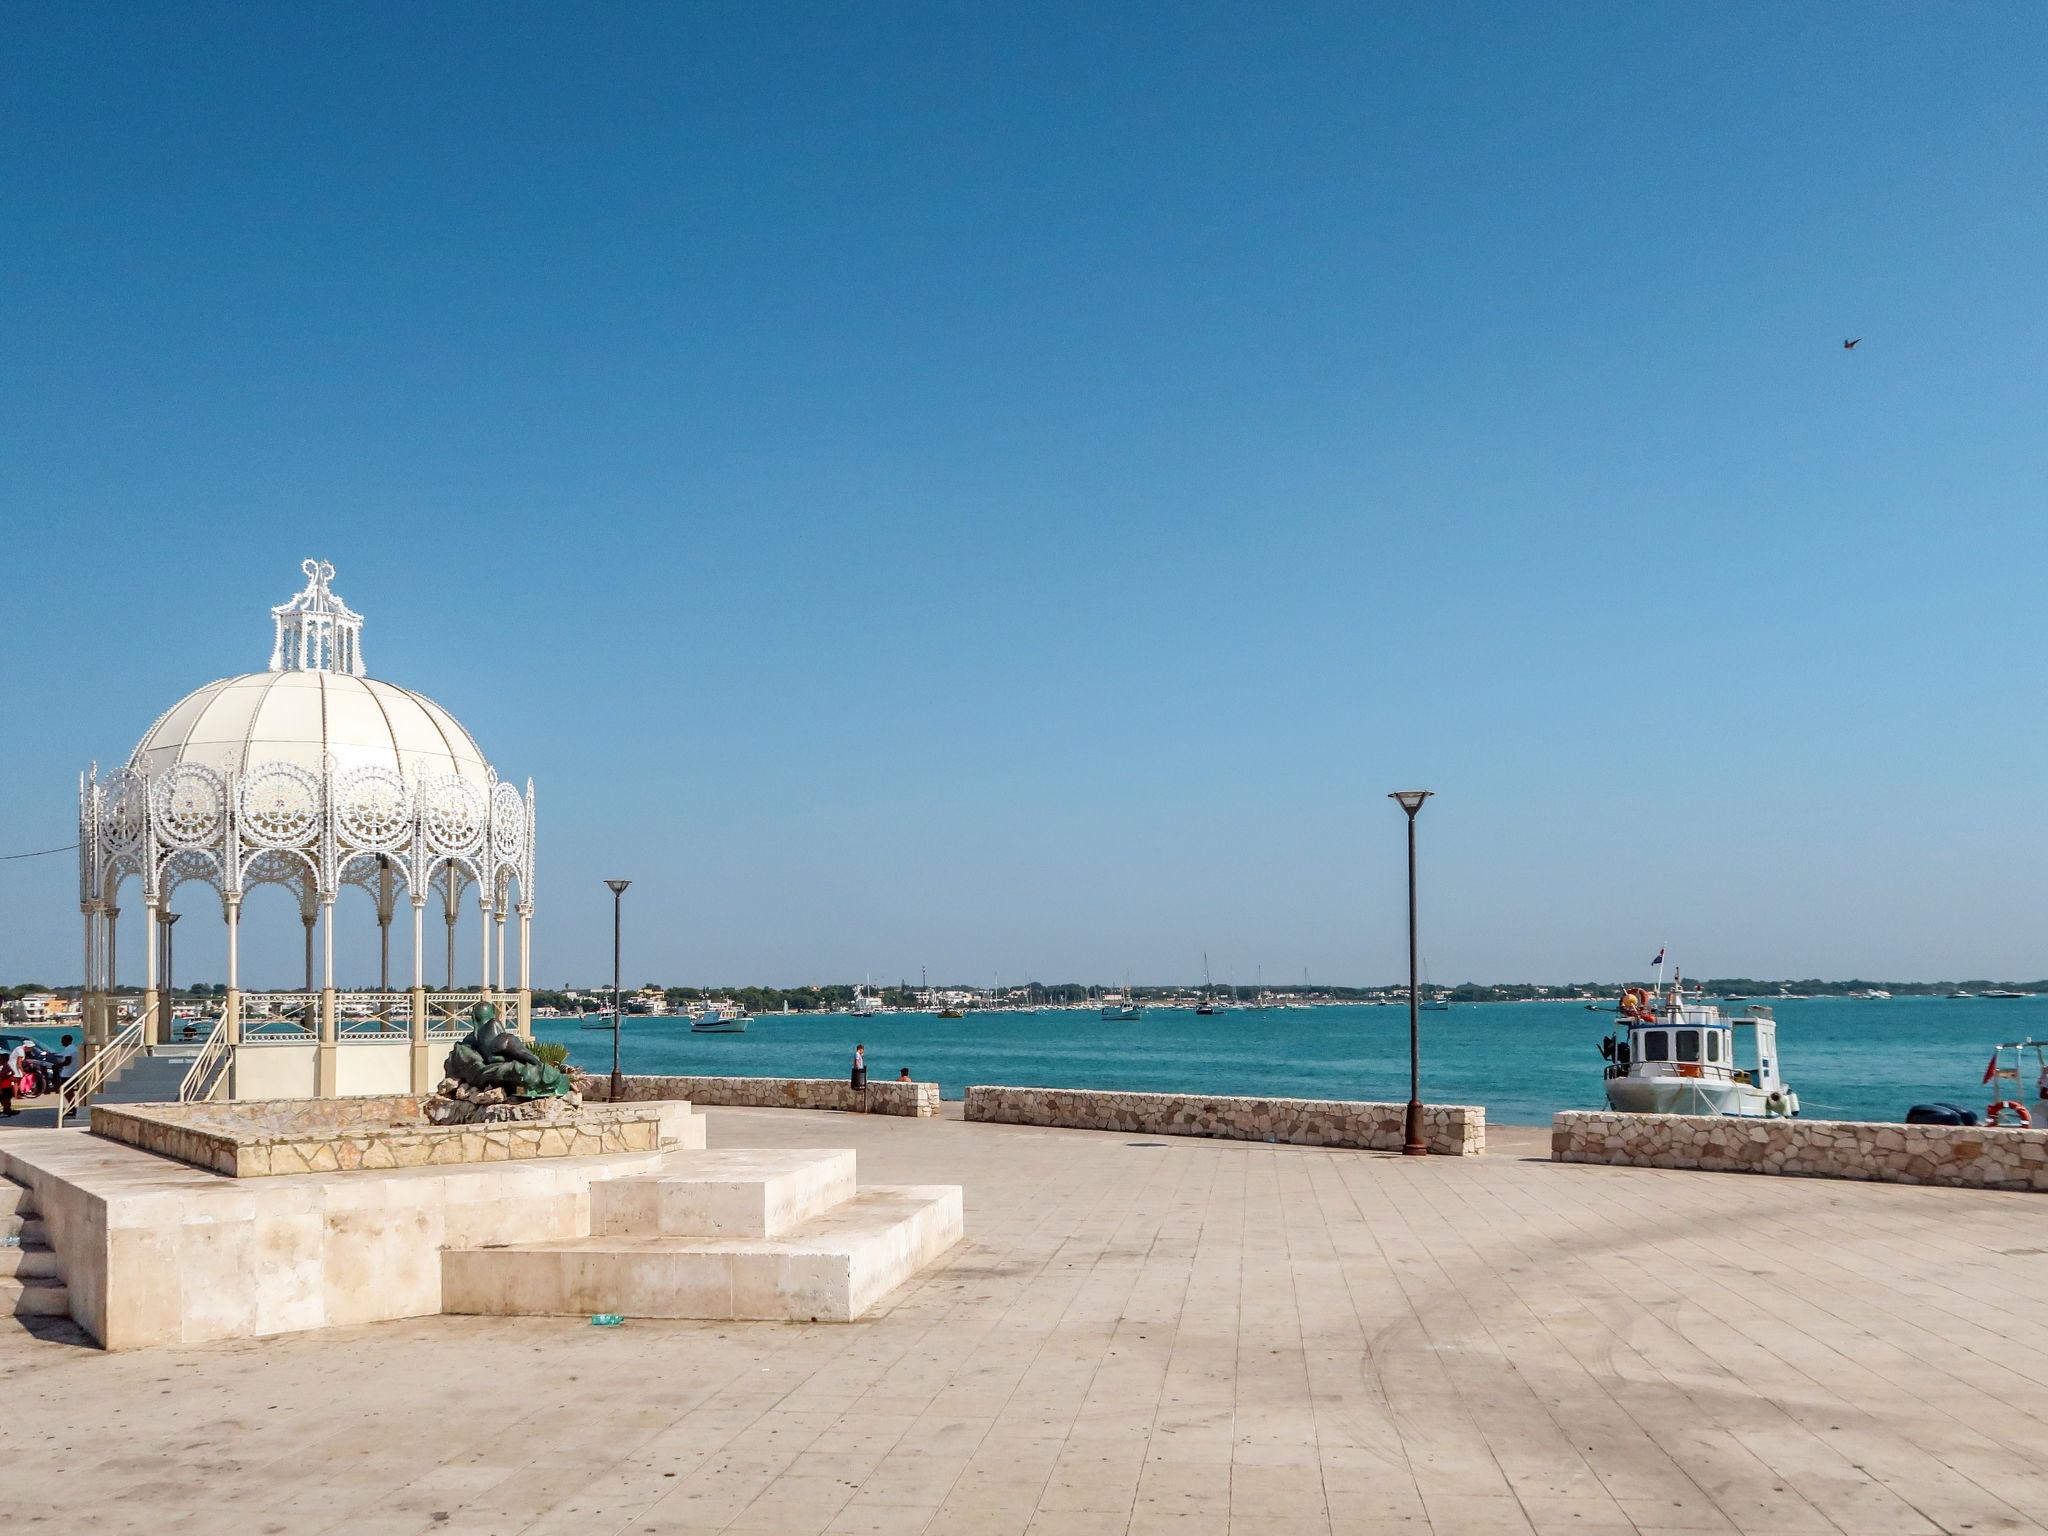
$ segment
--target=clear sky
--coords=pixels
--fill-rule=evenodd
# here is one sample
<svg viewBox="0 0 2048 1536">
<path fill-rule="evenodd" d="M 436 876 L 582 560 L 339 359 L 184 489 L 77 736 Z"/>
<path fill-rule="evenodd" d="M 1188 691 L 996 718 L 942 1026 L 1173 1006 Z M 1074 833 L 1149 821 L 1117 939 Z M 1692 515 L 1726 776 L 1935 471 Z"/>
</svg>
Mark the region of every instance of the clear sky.
<svg viewBox="0 0 2048 1536">
<path fill-rule="evenodd" d="M 1423 947 L 1437 981 L 1638 974 L 1661 942 L 1694 974 L 2037 977 L 2045 973 L 2043 634 L 2048 11 L 2037 5 L 746 5 L 11 6 L 0 23 L 0 514 L 8 579 L 0 641 L 0 853 L 70 841 L 78 771 L 119 761 L 158 712 L 194 685 L 266 663 L 268 616 L 316 554 L 366 619 L 371 672 L 433 695 L 468 724 L 504 776 L 539 782 L 538 981 L 609 970 L 609 874 L 629 875 L 629 980 L 1052 979 L 1220 979 L 1388 980 L 1403 968 L 1402 826 L 1386 790 L 1423 785 Z M 76 979 L 79 921 L 65 857 L 0 865 L 0 978 Z M 248 938 L 253 980 L 290 983 L 298 931 L 281 899 Z M 212 915 L 180 928 L 181 975 L 220 974 Z M 342 938 L 344 981 L 369 963 L 362 910 Z"/>
</svg>

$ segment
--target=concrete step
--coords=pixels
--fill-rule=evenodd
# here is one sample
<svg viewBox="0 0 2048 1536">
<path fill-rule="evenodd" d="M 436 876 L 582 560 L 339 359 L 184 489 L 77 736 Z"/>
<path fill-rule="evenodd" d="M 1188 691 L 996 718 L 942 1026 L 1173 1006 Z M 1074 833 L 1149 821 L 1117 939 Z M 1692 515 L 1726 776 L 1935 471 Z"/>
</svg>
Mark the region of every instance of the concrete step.
<svg viewBox="0 0 2048 1536">
<path fill-rule="evenodd" d="M 0 1315 L 53 1317 L 69 1315 L 68 1291 L 62 1281 L 45 1277 L 0 1278 Z"/>
<path fill-rule="evenodd" d="M 962 1233 L 962 1193 L 958 1186 L 877 1186 L 776 1236 L 704 1240 L 661 1235 L 609 1235 L 489 1249 L 445 1251 L 442 1256 L 442 1311 L 463 1314 L 518 1315 L 617 1313 L 654 1318 L 851 1321 L 957 1243 Z"/>
<path fill-rule="evenodd" d="M 778 1236 L 852 1199 L 856 1193 L 855 1154 L 851 1149 L 724 1149 L 672 1153 L 659 1174 L 591 1184 L 591 1231 L 594 1236 L 640 1235 L 711 1239 Z"/>
<path fill-rule="evenodd" d="M 38 1245 L 17 1247 L 0 1246 L 0 1278 L 26 1278 L 31 1277 L 62 1278 L 55 1251 L 45 1246 Z"/>
<path fill-rule="evenodd" d="M 0 1217 L 11 1215 L 26 1216 L 36 1214 L 37 1209 L 32 1192 L 26 1187 L 10 1180 L 0 1179 Z"/>
<path fill-rule="evenodd" d="M 40 1218 L 32 1215 L 25 1216 L 18 1213 L 11 1213 L 0 1217 L 0 1239 L 17 1238 L 20 1246 L 45 1245 L 48 1239 L 44 1224 Z"/>
</svg>

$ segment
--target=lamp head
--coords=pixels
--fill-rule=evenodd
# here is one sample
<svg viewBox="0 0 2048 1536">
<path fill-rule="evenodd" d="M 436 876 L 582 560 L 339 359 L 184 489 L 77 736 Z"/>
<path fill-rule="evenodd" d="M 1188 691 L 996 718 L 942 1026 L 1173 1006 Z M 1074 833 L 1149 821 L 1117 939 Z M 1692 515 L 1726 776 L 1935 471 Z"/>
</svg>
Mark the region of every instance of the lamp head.
<svg viewBox="0 0 2048 1536">
<path fill-rule="evenodd" d="M 607 879 L 605 883 L 615 896 L 621 895 L 632 881 L 623 879 Z"/>
<path fill-rule="evenodd" d="M 1390 792 L 1389 798 L 1394 798 L 1412 819 L 1422 807 L 1424 801 L 1432 795 L 1433 791 L 1421 790 Z"/>
</svg>

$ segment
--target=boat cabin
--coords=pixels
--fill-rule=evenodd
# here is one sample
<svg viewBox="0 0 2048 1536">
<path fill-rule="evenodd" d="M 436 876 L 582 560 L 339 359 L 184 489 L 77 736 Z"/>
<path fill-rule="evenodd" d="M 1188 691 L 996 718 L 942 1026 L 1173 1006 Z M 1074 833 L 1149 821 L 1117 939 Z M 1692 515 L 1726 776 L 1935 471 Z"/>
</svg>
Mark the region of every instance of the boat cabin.
<svg viewBox="0 0 2048 1536">
<path fill-rule="evenodd" d="M 1634 1065 L 1661 1076 L 1726 1079 L 1752 1084 L 1766 1094 L 1781 1088 L 1774 1019 L 1769 1008 L 1756 1006 L 1746 1017 L 1724 1018 L 1716 1007 L 1678 1003 L 1652 1015 L 1649 1020 L 1631 1019 L 1626 1024 L 1626 1038 L 1614 1040 L 1609 1076 L 1626 1075 Z M 1736 1030 L 1752 1031 L 1749 1066 L 1737 1065 Z"/>
</svg>

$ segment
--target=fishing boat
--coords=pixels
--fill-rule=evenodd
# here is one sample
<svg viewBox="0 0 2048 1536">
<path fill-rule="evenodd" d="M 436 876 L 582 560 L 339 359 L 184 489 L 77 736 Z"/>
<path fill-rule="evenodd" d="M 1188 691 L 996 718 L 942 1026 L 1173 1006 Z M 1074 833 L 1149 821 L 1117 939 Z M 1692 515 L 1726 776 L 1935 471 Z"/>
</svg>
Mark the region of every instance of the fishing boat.
<svg viewBox="0 0 2048 1536">
<path fill-rule="evenodd" d="M 1122 994 L 1106 994 L 1099 1016 L 1106 1021 L 1134 1021 L 1142 1018 L 1144 1010 L 1135 998 L 1135 994 L 1127 978 L 1126 988 Z"/>
<path fill-rule="evenodd" d="M 1630 988 L 1622 992 L 1612 1033 L 1601 1037 L 1607 1102 L 1613 1110 L 1629 1113 L 1696 1114 L 1756 1118 L 1799 1113 L 1799 1097 L 1787 1087 L 1781 1075 L 1772 1009 L 1753 1004 L 1745 1015 L 1726 1018 L 1717 1006 L 1686 999 L 1679 978 L 1668 989 Z M 1749 1031 L 1750 1064 L 1737 1064 L 1736 1031 Z"/>
<path fill-rule="evenodd" d="M 703 1011 L 694 1018 L 691 1025 L 691 1033 L 714 1034 L 746 1033 L 750 1017 L 744 1006 L 727 1000 L 718 1000 L 707 1004 Z"/>
<path fill-rule="evenodd" d="M 605 1010 L 584 1016 L 580 1026 L 583 1030 L 599 1030 L 610 1032 L 615 1028 L 614 1017 L 610 1010 Z"/>
</svg>

